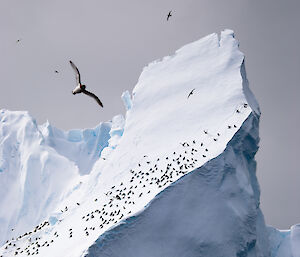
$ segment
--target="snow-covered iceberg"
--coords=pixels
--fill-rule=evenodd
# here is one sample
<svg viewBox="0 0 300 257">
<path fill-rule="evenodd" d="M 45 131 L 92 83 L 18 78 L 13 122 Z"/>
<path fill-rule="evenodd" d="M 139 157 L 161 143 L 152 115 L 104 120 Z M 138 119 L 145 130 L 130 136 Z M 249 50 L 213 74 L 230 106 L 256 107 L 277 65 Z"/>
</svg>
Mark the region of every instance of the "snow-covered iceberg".
<svg viewBox="0 0 300 257">
<path fill-rule="evenodd" d="M 107 123 L 102 123 L 95 129 L 62 131 L 47 123 L 39 127 L 27 113 L 2 110 L 0 118 L 0 192 L 3 196 L 0 202 L 1 256 L 17 256 L 37 255 L 47 257 L 107 256 L 112 257 L 158 257 L 235 256 L 240 257 L 251 256 L 299 256 L 299 226 L 295 226 L 289 231 L 280 231 L 266 226 L 260 207 L 260 191 L 256 176 L 255 154 L 258 149 L 259 137 L 258 128 L 260 113 L 259 107 L 249 88 L 244 65 L 244 55 L 239 51 L 237 42 L 232 31 L 224 30 L 220 36 L 213 34 L 183 47 L 174 54 L 149 64 L 143 71 L 132 93 L 126 92 L 121 96 L 127 109 L 125 118 L 117 116 Z"/>
</svg>

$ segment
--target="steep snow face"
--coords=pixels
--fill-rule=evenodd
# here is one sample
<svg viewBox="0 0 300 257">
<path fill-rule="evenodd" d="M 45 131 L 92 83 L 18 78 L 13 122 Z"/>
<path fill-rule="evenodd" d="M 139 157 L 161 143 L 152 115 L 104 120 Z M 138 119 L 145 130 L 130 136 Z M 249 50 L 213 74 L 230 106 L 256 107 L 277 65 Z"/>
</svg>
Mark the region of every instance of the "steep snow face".
<svg viewBox="0 0 300 257">
<path fill-rule="evenodd" d="M 109 123 L 99 125 L 96 129 L 76 130 L 65 132 L 53 127 L 48 123 L 39 127 L 34 120 L 27 112 L 14 112 L 3 110 L 0 113 L 0 193 L 2 197 L 0 199 L 0 242 L 2 245 L 5 240 L 16 237 L 33 228 L 44 219 L 48 218 L 49 213 L 55 211 L 59 202 L 67 195 L 68 191 L 79 184 L 80 174 L 87 174 L 91 169 L 94 163 L 99 157 L 101 150 L 108 145 L 110 127 Z"/>
<path fill-rule="evenodd" d="M 198 256 L 269 256 L 269 249 L 267 239 L 267 232 L 259 206 L 259 189 L 255 173 L 256 166 L 254 156 L 258 148 L 258 117 L 251 113 L 244 124 L 227 145 L 225 151 L 220 155 L 176 181 L 152 200 L 143 212 L 131 217 L 118 226 L 106 232 L 89 248 L 87 256 L 94 257 L 98 256 L 123 257 L 141 256 L 146 257 L 163 256 L 167 257 Z"/>
</svg>

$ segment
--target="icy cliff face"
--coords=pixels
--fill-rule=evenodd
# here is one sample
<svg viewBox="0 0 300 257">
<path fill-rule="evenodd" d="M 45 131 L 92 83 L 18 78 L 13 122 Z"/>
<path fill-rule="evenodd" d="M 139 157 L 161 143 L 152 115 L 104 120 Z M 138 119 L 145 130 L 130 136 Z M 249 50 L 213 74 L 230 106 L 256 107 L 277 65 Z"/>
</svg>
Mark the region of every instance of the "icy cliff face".
<svg viewBox="0 0 300 257">
<path fill-rule="evenodd" d="M 244 58 L 231 30 L 221 32 L 220 41 L 217 34 L 213 34 L 179 49 L 174 55 L 152 63 L 144 69 L 132 94 L 126 92 L 122 95 L 127 111 L 125 119 L 121 116 L 114 117 L 111 123 L 105 123 L 92 130 L 75 130 L 64 132 L 52 127 L 47 123 L 39 127 L 27 114 L 3 111 L 0 125 L 1 159 L 0 186 L 6 184 L 7 196 L 0 203 L 1 225 L 4 224 L 3 240 L 9 240 L 0 250 L 2 256 L 17 256 L 37 255 L 47 257 L 59 256 L 70 257 L 82 256 L 151 257 L 162 256 L 167 257 L 226 256 L 231 257 L 280 256 L 278 249 L 289 249 L 293 257 L 297 251 L 298 229 L 287 233 L 286 248 L 282 247 L 283 238 L 281 232 L 266 228 L 259 206 L 259 188 L 256 177 L 256 164 L 254 158 L 258 145 L 259 106 L 249 88 L 244 65 Z M 22 149 L 16 151 L 17 156 L 7 158 L 19 141 Z M 26 211 L 20 212 L 20 206 L 24 206 Z M 3 211 L 9 205 L 9 213 Z M 24 175 L 28 184 L 23 182 Z M 26 122 L 19 122 L 25 117 Z M 1 193 L 5 196 L 5 188 Z M 289 247 L 291 240 L 293 247 Z"/>
</svg>

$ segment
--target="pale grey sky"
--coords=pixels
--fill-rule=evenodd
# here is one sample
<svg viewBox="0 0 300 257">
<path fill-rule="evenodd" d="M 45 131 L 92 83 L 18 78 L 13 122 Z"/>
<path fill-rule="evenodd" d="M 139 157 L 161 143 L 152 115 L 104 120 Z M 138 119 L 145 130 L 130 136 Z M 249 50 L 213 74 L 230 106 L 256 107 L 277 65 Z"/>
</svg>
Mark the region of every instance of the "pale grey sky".
<svg viewBox="0 0 300 257">
<path fill-rule="evenodd" d="M 177 0 L 113 0 L 109 1 L 97 0 L 51 0 L 46 1 L 34 0 L 0 0 L 0 59 L 1 81 L 0 108 L 15 110 L 27 110 L 40 124 L 48 120 L 55 126 L 64 129 L 94 127 L 100 122 L 110 120 L 114 115 L 125 112 L 120 96 L 125 89 L 132 90 L 137 81 L 143 67 L 151 61 L 173 53 L 181 46 L 214 32 L 219 32 L 226 28 L 233 29 L 240 43 L 240 47 L 246 56 L 246 68 L 251 88 L 260 104 L 262 115 L 260 128 L 261 146 L 257 156 L 258 166 L 257 172 L 262 192 L 262 207 L 267 223 L 279 228 L 288 228 L 291 224 L 300 223 L 300 212 L 299 189 L 300 177 L 297 159 L 299 153 L 300 137 L 298 127 L 300 123 L 299 104 L 300 89 L 299 85 L 300 63 L 299 45 L 300 5 L 299 0 Z M 81 95 L 72 96 L 71 91 L 74 86 L 74 75 L 68 62 L 71 58 L 79 68 L 84 83 L 102 99 L 105 108 L 101 109 L 90 99 Z M 170 9 L 174 12 L 170 20 L 166 23 L 166 16 Z M 58 75 L 53 70 L 59 70 Z M 17 38 L 22 40 L 16 43 Z"/>
</svg>

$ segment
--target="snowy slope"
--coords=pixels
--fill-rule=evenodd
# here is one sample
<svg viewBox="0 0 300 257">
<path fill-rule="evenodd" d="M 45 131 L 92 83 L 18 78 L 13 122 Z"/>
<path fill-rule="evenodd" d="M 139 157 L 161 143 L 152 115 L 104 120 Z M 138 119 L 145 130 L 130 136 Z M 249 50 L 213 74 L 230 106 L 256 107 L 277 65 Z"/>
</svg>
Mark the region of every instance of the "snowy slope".
<svg viewBox="0 0 300 257">
<path fill-rule="evenodd" d="M 80 130 L 74 130 L 66 132 L 61 131 L 52 127 L 48 122 L 39 128 L 34 119 L 26 112 L 13 112 L 6 110 L 1 110 L 0 115 L 0 193 L 3 197 L 0 198 L 0 240 L 1 244 L 8 239 L 15 238 L 20 235 L 31 229 L 48 217 L 50 212 L 57 211 L 59 202 L 67 195 L 69 190 L 74 187 L 80 186 L 81 175 L 90 172 L 94 162 L 98 159 L 102 149 L 108 145 L 110 127 L 109 123 L 101 124 L 94 129 Z"/>
<path fill-rule="evenodd" d="M 8 241 L 0 250 L 2 256 L 19 256 L 36 255 L 48 257 L 104 256 L 115 257 L 127 256 L 148 257 L 244 256 L 273 256 L 277 253 L 276 242 L 281 242 L 277 234 L 266 227 L 259 206 L 259 187 L 255 176 L 256 165 L 254 157 L 258 147 L 258 126 L 260 111 L 257 103 L 248 86 L 243 56 L 231 30 L 222 31 L 220 38 L 215 33 L 181 48 L 173 55 L 152 63 L 144 69 L 131 95 L 126 91 L 122 96 L 127 109 L 126 117 L 116 116 L 111 123 L 101 124 L 98 128 L 91 130 L 64 132 L 51 127 L 48 123 L 39 127 L 30 118 L 26 118 L 33 124 L 24 134 L 26 139 L 20 140 L 26 147 L 19 154 L 29 153 L 40 166 L 33 166 L 32 170 L 39 175 L 48 172 L 43 179 L 29 178 L 35 182 L 35 196 L 26 200 L 36 202 L 38 207 L 20 201 L 35 218 L 27 227 L 24 216 L 17 215 L 13 220 L 14 209 L 7 215 L 3 210 L 3 217 L 10 222 L 3 234 Z M 7 149 L 18 141 L 23 122 L 9 122 L 7 128 L 1 123 L 1 149 Z M 24 158 L 17 157 L 18 163 L 10 159 L 1 163 L 0 183 L 12 172 L 17 177 L 23 175 Z M 11 192 L 11 196 L 19 196 L 18 190 L 22 184 L 19 178 Z M 2 117 L 20 117 L 20 113 L 4 111 Z M 47 183 L 52 179 L 60 182 L 54 189 Z M 7 136 L 12 137 L 4 148 L 2 143 Z M 46 163 L 43 158 L 45 152 L 51 155 Z M 297 243 L 298 234 L 296 229 L 292 241 Z M 37 207 L 44 210 L 42 214 L 35 214 Z M 15 126 L 15 135 L 6 132 Z M 51 202 L 39 205 L 42 199 Z M 13 223 L 16 231 L 9 231 Z M 296 243 L 292 251 L 298 251 Z M 8 164 L 19 164 L 11 168 Z M 20 238 L 11 240 L 12 235 Z M 36 145 L 33 152 L 31 144 Z M 1 155 L 8 156 L 9 151 Z M 29 231 L 23 235 L 25 228 Z"/>
<path fill-rule="evenodd" d="M 168 256 L 178 257 L 191 256 L 268 256 L 268 243 L 266 239 L 267 231 L 264 225 L 263 217 L 259 208 L 259 190 L 255 174 L 255 162 L 253 158 L 258 148 L 258 118 L 251 114 L 240 129 L 228 144 L 225 151 L 220 155 L 175 182 L 163 192 L 154 198 L 143 212 L 127 220 L 123 224 L 104 233 L 89 250 L 87 256 L 93 257 L 98 256 L 122 257 L 139 256 L 145 257 Z"/>
</svg>

